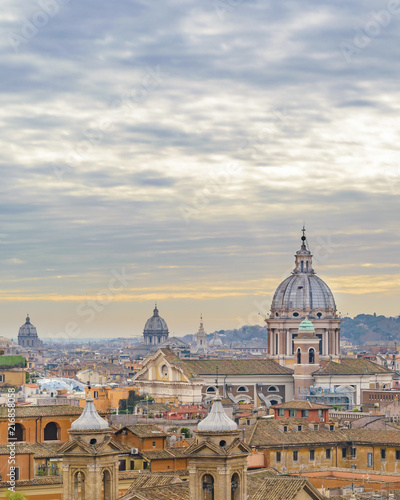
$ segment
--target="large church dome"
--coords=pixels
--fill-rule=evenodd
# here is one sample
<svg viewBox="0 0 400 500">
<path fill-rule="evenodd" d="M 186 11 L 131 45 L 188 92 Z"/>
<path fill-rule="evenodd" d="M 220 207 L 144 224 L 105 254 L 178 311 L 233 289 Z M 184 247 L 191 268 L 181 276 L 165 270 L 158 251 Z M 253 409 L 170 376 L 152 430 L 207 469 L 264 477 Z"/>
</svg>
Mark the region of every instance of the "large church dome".
<svg viewBox="0 0 400 500">
<path fill-rule="evenodd" d="M 336 316 L 336 305 L 332 292 L 326 283 L 320 278 L 316 274 L 312 266 L 312 254 L 308 249 L 306 243 L 306 238 L 303 232 L 301 249 L 295 253 L 295 268 L 290 276 L 283 281 L 277 288 L 274 295 L 271 307 L 271 318 L 287 317 L 288 318 L 302 318 L 309 316 L 314 318 L 331 317 Z"/>
<path fill-rule="evenodd" d="M 159 312 L 156 304 L 152 317 L 148 319 L 145 325 L 144 329 L 144 333 L 159 334 L 168 334 L 168 327 L 166 322 L 163 318 L 159 316 Z"/>
<path fill-rule="evenodd" d="M 37 337 L 37 331 L 35 326 L 30 323 L 30 319 L 29 314 L 26 318 L 26 320 L 25 324 L 20 327 L 18 336 L 32 336 Z"/>
</svg>

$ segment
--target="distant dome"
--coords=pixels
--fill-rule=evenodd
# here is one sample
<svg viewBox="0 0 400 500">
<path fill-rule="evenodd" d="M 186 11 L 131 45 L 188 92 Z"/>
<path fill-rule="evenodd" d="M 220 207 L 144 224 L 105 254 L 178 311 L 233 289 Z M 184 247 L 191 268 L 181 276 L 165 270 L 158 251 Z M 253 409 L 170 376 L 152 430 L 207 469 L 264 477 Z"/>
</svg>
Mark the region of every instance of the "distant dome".
<svg viewBox="0 0 400 500">
<path fill-rule="evenodd" d="M 35 326 L 30 323 L 30 319 L 29 314 L 26 318 L 26 323 L 20 327 L 18 336 L 33 336 L 37 337 L 37 331 Z"/>
<path fill-rule="evenodd" d="M 271 317 L 278 317 L 282 316 L 303 318 L 309 315 L 312 317 L 336 317 L 336 305 L 332 292 L 326 283 L 316 275 L 312 265 L 312 255 L 306 246 L 306 238 L 303 232 L 302 243 L 300 250 L 296 252 L 295 259 L 295 268 L 291 276 L 285 279 L 277 288 L 274 295 L 271 306 Z"/>
<path fill-rule="evenodd" d="M 220 396 L 216 396 L 213 401 L 213 405 L 210 412 L 206 418 L 201 421 L 198 425 L 197 429 L 200 431 L 210 431 L 214 432 L 227 431 L 237 430 L 237 424 L 230 418 L 226 414 L 224 410 L 222 405 Z"/>
<path fill-rule="evenodd" d="M 82 413 L 80 417 L 71 424 L 71 430 L 77 431 L 84 430 L 102 430 L 110 428 L 108 422 L 99 415 L 93 403 L 93 398 L 88 397 L 86 400 L 86 404 Z"/>
<path fill-rule="evenodd" d="M 217 332 L 215 332 L 213 337 L 211 341 L 209 342 L 209 346 L 222 346 L 223 344 L 223 343 L 219 337 Z"/>
<path fill-rule="evenodd" d="M 158 309 L 156 304 L 152 317 L 148 319 L 145 325 L 144 330 L 144 334 L 157 334 L 168 335 L 168 327 L 164 319 L 161 316 L 160 318 Z"/>
</svg>

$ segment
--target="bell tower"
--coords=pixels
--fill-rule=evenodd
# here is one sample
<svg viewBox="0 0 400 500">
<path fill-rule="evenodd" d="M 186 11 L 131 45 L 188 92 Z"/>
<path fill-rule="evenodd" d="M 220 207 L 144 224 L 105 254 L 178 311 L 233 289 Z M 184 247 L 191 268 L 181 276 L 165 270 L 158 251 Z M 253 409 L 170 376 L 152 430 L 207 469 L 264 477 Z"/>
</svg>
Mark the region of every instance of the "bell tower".
<svg viewBox="0 0 400 500">
<path fill-rule="evenodd" d="M 298 334 L 294 341 L 294 399 L 302 399 L 299 397 L 300 388 L 304 388 L 306 389 L 313 385 L 313 378 L 312 373 L 316 371 L 319 367 L 319 339 L 316 335 L 313 324 L 310 320 L 306 319 L 300 323 L 298 330 Z"/>
<path fill-rule="evenodd" d="M 207 417 L 199 423 L 196 433 L 196 442 L 188 449 L 189 465 L 190 500 L 247 500 L 247 457 L 252 451 L 240 438 L 240 433 L 235 422 L 225 414 L 219 394 L 214 399 L 211 411 Z"/>
<path fill-rule="evenodd" d="M 70 437 L 60 450 L 63 457 L 63 500 L 90 500 L 95 499 L 116 500 L 118 496 L 119 455 L 121 448 L 119 444 L 113 440 L 113 432 L 107 421 L 100 417 L 94 405 L 92 397 L 87 397 L 85 407 L 80 417 L 73 422 L 69 431 Z"/>
</svg>

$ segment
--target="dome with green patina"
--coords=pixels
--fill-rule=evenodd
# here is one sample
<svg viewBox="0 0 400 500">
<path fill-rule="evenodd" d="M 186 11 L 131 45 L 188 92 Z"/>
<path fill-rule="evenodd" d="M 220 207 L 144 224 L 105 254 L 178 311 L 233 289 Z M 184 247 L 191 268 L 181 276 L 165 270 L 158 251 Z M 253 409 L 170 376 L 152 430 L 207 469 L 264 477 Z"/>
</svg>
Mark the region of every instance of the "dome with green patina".
<svg viewBox="0 0 400 500">
<path fill-rule="evenodd" d="M 306 319 L 302 321 L 299 326 L 299 332 L 313 332 L 315 331 L 313 323 L 308 319 Z"/>
</svg>

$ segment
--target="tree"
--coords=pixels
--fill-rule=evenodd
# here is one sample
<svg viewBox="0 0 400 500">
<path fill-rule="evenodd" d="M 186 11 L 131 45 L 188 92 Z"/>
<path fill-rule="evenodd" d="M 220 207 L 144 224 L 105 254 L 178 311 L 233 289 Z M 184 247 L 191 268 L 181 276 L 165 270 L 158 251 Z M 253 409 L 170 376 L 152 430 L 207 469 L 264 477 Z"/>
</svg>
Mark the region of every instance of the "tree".
<svg viewBox="0 0 400 500">
<path fill-rule="evenodd" d="M 191 438 L 192 436 L 192 435 L 189 429 L 184 427 L 185 428 L 181 428 L 180 433 L 183 434 L 184 434 L 185 438 Z"/>
<path fill-rule="evenodd" d="M 6 494 L 7 498 L 11 500 L 27 500 L 25 496 L 23 494 L 15 492 L 9 491 Z"/>
<path fill-rule="evenodd" d="M 123 413 L 126 413 L 130 411 L 133 413 L 133 409 L 141 400 L 140 396 L 133 390 L 129 390 L 129 394 L 127 399 L 121 399 L 119 402 L 119 411 Z"/>
</svg>

